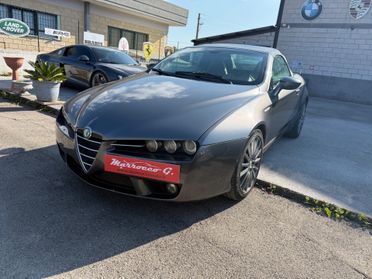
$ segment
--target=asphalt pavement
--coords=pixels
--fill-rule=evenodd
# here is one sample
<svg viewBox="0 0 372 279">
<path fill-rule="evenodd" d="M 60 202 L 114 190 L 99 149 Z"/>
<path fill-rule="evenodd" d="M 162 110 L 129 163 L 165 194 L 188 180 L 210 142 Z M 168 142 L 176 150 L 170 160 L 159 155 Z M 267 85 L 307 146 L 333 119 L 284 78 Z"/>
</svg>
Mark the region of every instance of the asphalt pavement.
<svg viewBox="0 0 372 279">
<path fill-rule="evenodd" d="M 177 204 L 137 199 L 113 194 L 89 187 L 70 172 L 59 158 L 54 136 L 54 118 L 26 107 L 22 107 L 0 100 L 0 278 L 240 278 L 372 278 L 372 238 L 369 232 L 316 215 L 300 205 L 280 197 L 267 194 L 256 189 L 243 202 L 235 203 L 221 197 L 201 202 Z"/>
</svg>

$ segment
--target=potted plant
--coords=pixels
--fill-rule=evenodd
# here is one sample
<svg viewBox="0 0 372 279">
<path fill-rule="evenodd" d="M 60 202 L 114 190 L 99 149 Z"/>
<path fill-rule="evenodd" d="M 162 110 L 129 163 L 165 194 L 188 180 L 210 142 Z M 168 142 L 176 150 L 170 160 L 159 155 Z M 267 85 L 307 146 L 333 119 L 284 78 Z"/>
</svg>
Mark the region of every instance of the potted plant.
<svg viewBox="0 0 372 279">
<path fill-rule="evenodd" d="M 30 61 L 29 63 L 35 70 L 24 70 L 29 75 L 25 76 L 33 81 L 33 89 L 36 95 L 38 101 L 56 102 L 58 99 L 61 83 L 66 80 L 64 69 L 55 64 L 53 64 L 41 61 L 33 62 Z"/>
</svg>

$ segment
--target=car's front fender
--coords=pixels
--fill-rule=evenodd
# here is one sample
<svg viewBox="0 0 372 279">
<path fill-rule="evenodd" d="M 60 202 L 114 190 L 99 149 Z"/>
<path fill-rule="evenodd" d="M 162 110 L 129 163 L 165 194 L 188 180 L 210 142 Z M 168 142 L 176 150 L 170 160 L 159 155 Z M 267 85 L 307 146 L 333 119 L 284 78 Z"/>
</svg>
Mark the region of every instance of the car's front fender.
<svg viewBox="0 0 372 279">
<path fill-rule="evenodd" d="M 247 139 L 252 130 L 253 130 L 260 125 L 265 126 L 265 120 L 262 109 L 262 99 L 259 95 L 249 102 L 238 109 L 234 111 L 215 124 L 203 134 L 199 141 L 203 145 L 207 145 L 214 144 L 222 142 L 227 142 L 232 140 L 243 139 Z"/>
</svg>

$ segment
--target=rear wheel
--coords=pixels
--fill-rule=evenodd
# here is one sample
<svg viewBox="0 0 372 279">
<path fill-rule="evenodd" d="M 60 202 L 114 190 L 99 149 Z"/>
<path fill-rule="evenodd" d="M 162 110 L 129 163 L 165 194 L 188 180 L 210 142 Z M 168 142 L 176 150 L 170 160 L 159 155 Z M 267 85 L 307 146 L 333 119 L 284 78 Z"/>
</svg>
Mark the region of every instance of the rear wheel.
<svg viewBox="0 0 372 279">
<path fill-rule="evenodd" d="M 108 80 L 105 74 L 101 72 L 95 72 L 92 77 L 91 80 L 91 87 L 97 86 L 98 85 L 103 84 L 108 82 Z"/>
<path fill-rule="evenodd" d="M 247 196 L 254 186 L 256 182 L 262 160 L 264 143 L 263 136 L 261 130 L 255 129 L 251 134 L 248 140 L 241 156 L 236 167 L 231 183 L 231 190 L 225 195 L 229 198 L 235 200 L 241 200 Z"/>
<path fill-rule="evenodd" d="M 306 103 L 302 105 L 298 113 L 297 114 L 295 119 L 293 123 L 288 129 L 284 135 L 285 136 L 289 138 L 298 138 L 301 133 L 303 125 L 305 119 L 306 109 Z"/>
</svg>

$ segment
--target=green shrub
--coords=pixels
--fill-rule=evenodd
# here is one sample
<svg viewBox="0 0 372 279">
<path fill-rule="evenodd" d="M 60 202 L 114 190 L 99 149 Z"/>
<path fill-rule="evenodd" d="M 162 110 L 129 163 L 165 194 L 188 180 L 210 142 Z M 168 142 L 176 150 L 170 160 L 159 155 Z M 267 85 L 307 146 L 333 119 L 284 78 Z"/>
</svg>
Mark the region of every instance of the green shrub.
<svg viewBox="0 0 372 279">
<path fill-rule="evenodd" d="M 28 78 L 32 79 L 31 80 L 51 82 L 60 83 L 66 80 L 66 77 L 63 68 L 58 66 L 58 65 L 45 62 L 41 61 L 34 62 L 30 61 L 29 64 L 35 69 L 31 70 L 24 70 L 29 74 L 24 77 Z"/>
</svg>

